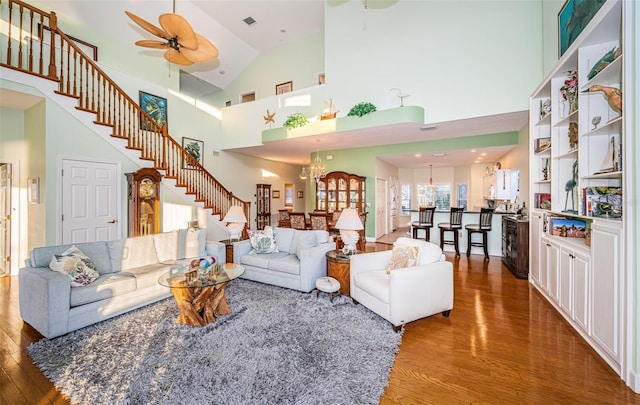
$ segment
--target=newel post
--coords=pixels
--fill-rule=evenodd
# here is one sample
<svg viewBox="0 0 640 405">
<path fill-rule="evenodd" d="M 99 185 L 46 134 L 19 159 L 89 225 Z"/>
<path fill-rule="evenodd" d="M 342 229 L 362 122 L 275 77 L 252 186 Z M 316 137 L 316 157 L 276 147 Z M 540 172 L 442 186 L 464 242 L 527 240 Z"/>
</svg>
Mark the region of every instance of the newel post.
<svg viewBox="0 0 640 405">
<path fill-rule="evenodd" d="M 57 80 L 58 78 L 56 73 L 55 50 L 55 38 L 57 30 L 57 17 L 55 12 L 51 12 L 49 17 L 50 33 L 51 37 L 50 41 L 51 45 L 50 50 L 49 64 L 49 68 L 48 77 L 52 79 Z M 42 34 L 44 37 L 44 30 Z"/>
</svg>

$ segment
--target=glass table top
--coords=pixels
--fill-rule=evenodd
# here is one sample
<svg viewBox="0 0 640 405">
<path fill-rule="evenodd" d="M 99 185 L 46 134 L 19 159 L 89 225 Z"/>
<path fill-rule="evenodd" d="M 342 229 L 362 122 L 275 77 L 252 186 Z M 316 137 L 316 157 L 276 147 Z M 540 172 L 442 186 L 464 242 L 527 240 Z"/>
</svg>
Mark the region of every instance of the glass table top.
<svg viewBox="0 0 640 405">
<path fill-rule="evenodd" d="M 201 288 L 226 283 L 239 277 L 245 272 L 245 267 L 231 263 L 226 264 L 214 264 L 205 270 L 198 268 L 191 269 L 188 265 L 175 265 L 171 267 L 169 271 L 161 275 L 158 279 L 158 283 L 164 286 L 172 288 Z"/>
</svg>

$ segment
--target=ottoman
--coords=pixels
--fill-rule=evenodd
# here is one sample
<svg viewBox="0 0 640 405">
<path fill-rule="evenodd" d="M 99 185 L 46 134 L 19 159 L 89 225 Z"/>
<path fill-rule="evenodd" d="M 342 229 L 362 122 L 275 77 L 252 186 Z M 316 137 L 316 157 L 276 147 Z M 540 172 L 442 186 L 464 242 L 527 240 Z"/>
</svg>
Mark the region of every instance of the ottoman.
<svg viewBox="0 0 640 405">
<path fill-rule="evenodd" d="M 322 292 L 329 294 L 330 298 L 330 302 L 333 302 L 333 298 L 337 295 L 339 295 L 340 283 L 335 278 L 331 277 L 321 277 L 316 280 L 316 299 L 321 291 Z"/>
</svg>

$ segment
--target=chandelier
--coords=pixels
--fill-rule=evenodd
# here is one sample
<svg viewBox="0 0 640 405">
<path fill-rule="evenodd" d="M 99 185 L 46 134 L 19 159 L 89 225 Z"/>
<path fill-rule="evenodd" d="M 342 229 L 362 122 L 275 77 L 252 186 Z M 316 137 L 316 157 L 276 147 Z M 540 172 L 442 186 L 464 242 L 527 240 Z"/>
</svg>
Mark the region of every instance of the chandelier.
<svg viewBox="0 0 640 405">
<path fill-rule="evenodd" d="M 316 181 L 317 182 L 320 178 L 325 176 L 325 165 L 322 164 L 322 161 L 319 155 L 319 147 L 317 147 L 316 156 L 313 162 L 310 167 L 310 174 Z M 316 142 L 319 143 L 320 139 L 317 139 Z"/>
</svg>

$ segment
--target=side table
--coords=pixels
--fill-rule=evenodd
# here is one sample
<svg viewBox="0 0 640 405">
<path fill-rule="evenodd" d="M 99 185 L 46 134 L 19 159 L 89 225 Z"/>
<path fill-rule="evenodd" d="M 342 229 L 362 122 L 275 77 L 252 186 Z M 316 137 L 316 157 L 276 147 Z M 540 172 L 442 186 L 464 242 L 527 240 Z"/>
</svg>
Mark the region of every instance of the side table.
<svg viewBox="0 0 640 405">
<path fill-rule="evenodd" d="M 233 263 L 234 259 L 234 256 L 233 243 L 238 242 L 242 239 L 236 240 L 224 239 L 226 240 L 221 240 L 220 242 L 225 244 L 226 251 L 225 254 L 226 259 L 226 263 Z"/>
<path fill-rule="evenodd" d="M 337 250 L 333 250 L 326 253 L 327 267 L 327 276 L 335 278 L 340 284 L 340 293 L 349 296 L 350 294 L 350 260 L 349 256 L 343 256 L 341 252 Z M 356 254 L 361 252 L 357 251 Z"/>
</svg>

